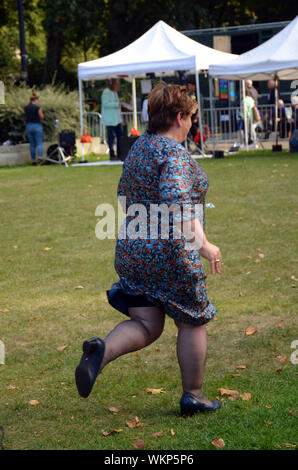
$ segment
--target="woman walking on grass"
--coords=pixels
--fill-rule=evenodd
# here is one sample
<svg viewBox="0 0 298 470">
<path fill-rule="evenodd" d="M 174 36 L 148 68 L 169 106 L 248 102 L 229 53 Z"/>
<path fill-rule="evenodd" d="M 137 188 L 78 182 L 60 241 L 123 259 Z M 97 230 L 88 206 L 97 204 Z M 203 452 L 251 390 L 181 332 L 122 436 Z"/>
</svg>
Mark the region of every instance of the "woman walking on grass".
<svg viewBox="0 0 298 470">
<path fill-rule="evenodd" d="M 115 308 L 130 318 L 120 323 L 103 339 L 95 337 L 83 342 L 83 354 L 76 370 L 76 383 L 80 396 L 88 397 L 100 371 L 110 362 L 122 355 L 142 349 L 155 341 L 162 334 L 166 314 L 173 319 L 178 329 L 177 354 L 181 372 L 183 393 L 180 402 L 181 415 L 189 415 L 203 411 L 216 411 L 222 402 L 210 400 L 203 395 L 202 387 L 207 353 L 207 336 L 206 325 L 214 316 L 217 310 L 207 297 L 205 280 L 206 276 L 201 256 L 209 260 L 211 273 L 221 273 L 222 258 L 219 248 L 208 241 L 205 231 L 205 217 L 204 206 L 208 183 L 208 177 L 200 165 L 192 158 L 181 144 L 185 140 L 191 126 L 191 116 L 196 110 L 196 104 L 187 94 L 185 88 L 178 85 L 160 84 L 150 94 L 148 107 L 149 119 L 148 131 L 135 142 L 124 163 L 118 187 L 118 195 L 126 198 L 127 216 L 118 233 L 115 256 L 115 268 L 120 278 L 107 292 L 108 301 Z M 157 204 L 172 208 L 167 214 L 168 218 L 152 215 L 151 208 Z M 130 210 L 133 204 L 143 205 L 145 215 L 136 221 Z M 168 232 L 163 232 L 167 220 Z M 204 209 L 199 215 L 198 206 Z M 140 232 L 133 232 L 137 225 Z"/>
</svg>

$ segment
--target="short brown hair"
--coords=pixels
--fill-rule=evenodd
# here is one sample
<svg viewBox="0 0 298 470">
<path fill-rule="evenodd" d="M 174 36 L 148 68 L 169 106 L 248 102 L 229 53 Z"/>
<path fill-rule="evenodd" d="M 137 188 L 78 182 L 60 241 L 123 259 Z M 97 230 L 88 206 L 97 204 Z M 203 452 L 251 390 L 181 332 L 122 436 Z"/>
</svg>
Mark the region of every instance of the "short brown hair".
<svg viewBox="0 0 298 470">
<path fill-rule="evenodd" d="M 194 114 L 197 108 L 197 103 L 192 98 L 188 96 L 187 91 L 185 86 L 162 83 L 154 87 L 149 96 L 148 105 L 148 113 L 149 119 L 148 132 L 153 134 L 159 131 L 167 131 L 172 125 L 178 113 L 181 112 L 183 116 Z"/>
</svg>

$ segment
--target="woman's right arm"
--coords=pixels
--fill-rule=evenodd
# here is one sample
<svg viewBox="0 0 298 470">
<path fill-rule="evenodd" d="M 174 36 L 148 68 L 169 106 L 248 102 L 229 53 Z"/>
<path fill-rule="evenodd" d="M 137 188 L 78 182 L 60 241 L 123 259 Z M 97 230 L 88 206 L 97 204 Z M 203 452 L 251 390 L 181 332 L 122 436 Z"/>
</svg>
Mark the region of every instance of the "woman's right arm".
<svg viewBox="0 0 298 470">
<path fill-rule="evenodd" d="M 41 120 L 44 120 L 44 114 L 41 108 L 39 108 L 38 113 L 39 116 Z"/>
</svg>

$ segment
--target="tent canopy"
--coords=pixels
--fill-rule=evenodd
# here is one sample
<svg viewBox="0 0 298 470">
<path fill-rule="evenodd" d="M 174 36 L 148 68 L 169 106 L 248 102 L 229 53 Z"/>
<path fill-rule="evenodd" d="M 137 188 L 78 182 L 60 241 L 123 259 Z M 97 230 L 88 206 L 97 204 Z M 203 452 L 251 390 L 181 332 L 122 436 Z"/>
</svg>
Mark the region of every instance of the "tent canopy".
<svg viewBox="0 0 298 470">
<path fill-rule="evenodd" d="M 144 76 L 147 73 L 159 73 L 177 70 L 190 70 L 195 71 L 204 70 L 208 70 L 210 63 L 222 63 L 238 56 L 216 50 L 203 45 L 195 41 L 180 33 L 162 21 L 159 21 L 149 30 L 139 38 L 126 47 L 114 53 L 99 59 L 78 64 L 78 74 L 80 80 L 89 80 L 102 79 L 118 75 L 132 75 L 136 77 Z"/>
<path fill-rule="evenodd" d="M 244 79 L 265 80 L 277 77 L 283 80 L 289 80 L 298 78 L 298 16 L 282 30 L 266 42 L 234 59 L 223 64 L 211 64 L 208 73 L 214 77 L 219 77 L 229 79 Z"/>
</svg>

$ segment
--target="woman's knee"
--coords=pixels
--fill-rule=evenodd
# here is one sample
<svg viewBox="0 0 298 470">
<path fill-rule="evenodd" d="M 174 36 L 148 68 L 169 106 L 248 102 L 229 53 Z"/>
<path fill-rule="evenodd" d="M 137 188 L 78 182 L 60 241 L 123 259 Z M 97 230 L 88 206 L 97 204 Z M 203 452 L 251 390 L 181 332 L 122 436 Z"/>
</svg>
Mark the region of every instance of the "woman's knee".
<svg viewBox="0 0 298 470">
<path fill-rule="evenodd" d="M 130 315 L 131 319 L 140 322 L 143 326 L 147 333 L 148 339 L 150 343 L 154 342 L 162 333 L 164 328 L 165 318 L 165 314 L 160 308 L 150 307 L 138 307 L 130 309 Z"/>
</svg>

